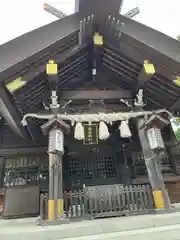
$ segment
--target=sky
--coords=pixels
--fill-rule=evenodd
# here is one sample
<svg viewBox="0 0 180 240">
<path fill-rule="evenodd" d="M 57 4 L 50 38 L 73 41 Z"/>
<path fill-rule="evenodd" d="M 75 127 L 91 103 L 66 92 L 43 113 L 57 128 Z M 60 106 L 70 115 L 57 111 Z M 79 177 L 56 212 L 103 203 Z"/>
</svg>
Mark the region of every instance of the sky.
<svg viewBox="0 0 180 240">
<path fill-rule="evenodd" d="M 0 11 L 0 27 L 1 31 L 0 38 L 0 45 L 25 33 L 57 20 L 57 18 L 48 13 L 44 11 L 43 6 L 44 0 L 5 0 L 1 0 Z M 125 13 L 131 9 L 137 6 L 140 8 L 140 14 L 133 19 L 142 23 L 166 34 L 174 38 L 180 34 L 180 16 L 179 12 L 180 6 L 180 0 L 148 0 L 150 1 L 142 0 L 124 0 L 123 8 L 121 13 Z M 74 9 L 74 0 L 47 0 L 46 2 L 63 11 L 67 14 L 73 13 Z M 106 1 L 112 1 L 110 0 L 103 0 Z"/>
</svg>

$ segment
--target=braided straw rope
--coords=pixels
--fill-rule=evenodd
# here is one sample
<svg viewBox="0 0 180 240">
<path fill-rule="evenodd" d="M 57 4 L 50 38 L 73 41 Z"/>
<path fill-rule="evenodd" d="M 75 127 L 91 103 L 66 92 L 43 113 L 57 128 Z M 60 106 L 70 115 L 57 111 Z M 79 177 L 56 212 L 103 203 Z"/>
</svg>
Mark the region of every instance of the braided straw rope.
<svg viewBox="0 0 180 240">
<path fill-rule="evenodd" d="M 163 113 L 167 113 L 171 119 L 172 115 L 169 111 L 168 111 L 164 109 L 160 109 L 162 110 L 150 111 L 128 112 L 108 113 L 107 114 L 103 113 L 91 114 L 68 115 L 64 114 L 59 114 L 55 115 L 53 114 L 43 114 L 29 113 L 23 116 L 22 123 L 23 126 L 27 125 L 27 121 L 25 121 L 29 118 L 33 118 L 49 120 L 56 119 L 60 120 L 69 121 L 72 123 L 79 122 L 104 122 L 109 123 L 114 122 L 120 120 L 120 121 L 125 120 L 132 118 L 142 117 L 151 115 L 155 114 L 157 115 Z"/>
</svg>

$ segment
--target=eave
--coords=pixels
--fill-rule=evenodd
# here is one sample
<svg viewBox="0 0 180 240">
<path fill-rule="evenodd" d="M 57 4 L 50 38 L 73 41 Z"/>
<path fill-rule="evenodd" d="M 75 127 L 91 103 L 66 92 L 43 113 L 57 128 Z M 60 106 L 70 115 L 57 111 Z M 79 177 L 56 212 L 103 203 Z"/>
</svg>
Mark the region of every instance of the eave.
<svg viewBox="0 0 180 240">
<path fill-rule="evenodd" d="M 1 54 L 0 63 L 0 83 L 7 79 L 17 74 L 21 71 L 24 70 L 24 66 L 29 67 L 35 62 L 39 63 L 41 59 L 44 59 L 53 53 L 56 53 L 61 45 L 66 44 L 70 38 L 73 38 L 74 33 L 76 36 L 79 29 L 79 24 L 80 18 L 79 13 L 77 13 L 59 20 L 49 24 L 45 26 L 23 35 L 1 46 L 0 47 L 0 56 Z"/>
</svg>

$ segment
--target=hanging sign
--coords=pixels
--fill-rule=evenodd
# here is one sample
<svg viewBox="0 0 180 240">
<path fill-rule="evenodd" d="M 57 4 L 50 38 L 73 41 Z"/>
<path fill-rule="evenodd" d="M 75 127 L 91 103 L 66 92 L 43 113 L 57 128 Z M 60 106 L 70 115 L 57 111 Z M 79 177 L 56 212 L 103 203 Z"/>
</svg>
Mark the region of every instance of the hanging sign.
<svg viewBox="0 0 180 240">
<path fill-rule="evenodd" d="M 93 145 L 98 144 L 98 125 L 96 124 L 84 124 L 84 135 L 85 133 L 84 140 L 84 145 Z"/>
</svg>

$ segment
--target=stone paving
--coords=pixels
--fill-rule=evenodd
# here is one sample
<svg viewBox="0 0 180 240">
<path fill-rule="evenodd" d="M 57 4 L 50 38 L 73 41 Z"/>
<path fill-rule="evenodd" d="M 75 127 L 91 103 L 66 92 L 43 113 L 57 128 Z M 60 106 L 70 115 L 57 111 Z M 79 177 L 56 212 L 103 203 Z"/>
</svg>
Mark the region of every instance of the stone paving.
<svg viewBox="0 0 180 240">
<path fill-rule="evenodd" d="M 143 229 L 166 227 L 180 224 L 180 213 L 168 213 L 170 214 L 149 215 L 139 216 L 125 217 L 113 218 L 97 220 L 89 220 L 56 226 L 50 226 L 46 227 L 36 226 L 36 218 L 29 219 L 7 220 L 0 220 L 0 239 L 5 240 L 22 240 L 20 239 L 30 240 L 34 239 L 35 240 L 59 240 L 69 238 L 75 239 L 84 238 L 85 235 L 88 240 L 90 236 L 94 240 L 94 235 L 98 235 L 103 236 L 111 234 L 119 234 L 122 232 L 142 230 Z M 103 239 L 101 238 L 95 238 L 98 239 Z"/>
</svg>

